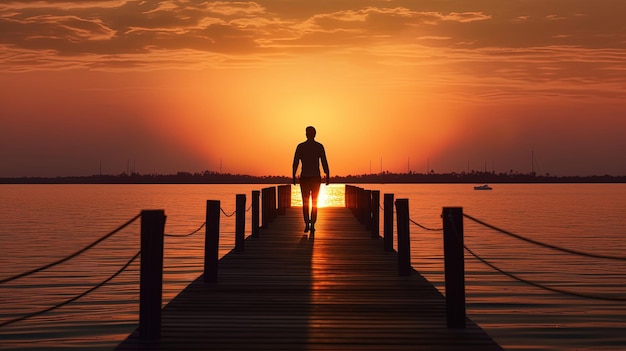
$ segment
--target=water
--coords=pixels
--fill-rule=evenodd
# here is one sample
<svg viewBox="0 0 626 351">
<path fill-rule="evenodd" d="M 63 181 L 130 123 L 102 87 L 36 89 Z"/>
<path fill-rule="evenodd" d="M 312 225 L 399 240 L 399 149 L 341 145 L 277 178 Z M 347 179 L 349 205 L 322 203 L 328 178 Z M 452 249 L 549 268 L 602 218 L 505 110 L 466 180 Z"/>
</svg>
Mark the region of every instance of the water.
<svg viewBox="0 0 626 351">
<path fill-rule="evenodd" d="M 548 244 L 591 253 L 626 257 L 626 184 L 559 184 L 505 185 L 495 184 L 493 191 L 474 191 L 469 185 L 371 185 L 372 189 L 380 189 L 382 193 L 394 193 L 397 198 L 409 198 L 411 219 L 429 228 L 442 228 L 441 210 L 442 206 L 462 206 L 465 213 L 505 230 Z M 626 350 L 626 306 L 624 302 L 583 299 L 554 293 L 523 284 L 493 270 L 466 253 L 466 282 L 468 315 L 508 350 Z M 626 261 L 603 260 L 574 256 L 535 246 L 486 228 L 464 219 L 466 246 L 499 268 L 523 279 L 575 293 L 626 299 Z M 412 265 L 443 291 L 442 234 L 411 226 Z"/>
<path fill-rule="evenodd" d="M 207 199 L 220 200 L 223 211 L 230 215 L 235 209 L 235 193 L 250 194 L 266 185 L 0 185 L 0 280 L 67 256 L 113 230 L 145 209 L 164 209 L 167 215 L 166 234 L 186 234 L 196 230 L 204 221 Z M 362 187 L 382 192 L 395 194 L 395 198 L 409 198 L 411 220 L 435 230 L 442 227 L 441 211 L 443 206 L 462 206 L 465 213 L 505 230 L 546 243 L 580 251 L 626 257 L 626 184 L 572 184 L 494 185 L 493 191 L 473 191 L 471 185 L 373 184 Z M 558 294 L 521 283 L 493 270 L 466 253 L 467 314 L 508 350 L 626 350 L 626 306 L 624 302 L 585 299 Z M 110 350 L 135 328 L 138 320 L 138 262 L 109 283 L 87 296 L 51 312 L 0 328 L 0 349 L 55 349 Z M 465 242 L 468 248 L 498 267 L 523 279 L 575 293 L 626 299 L 626 262 L 579 257 L 533 246 L 465 219 Z M 47 308 L 77 295 L 107 278 L 129 260 L 139 249 L 139 225 L 137 221 L 100 245 L 75 259 L 44 272 L 0 285 L 0 322 Z M 165 237 L 164 304 L 202 272 L 204 239 L 201 232 L 188 237 Z M 412 265 L 443 291 L 442 233 L 410 225 Z M 221 216 L 220 254 L 228 252 L 234 244 L 234 217 Z M 343 205 L 343 186 L 327 186 L 321 201 L 328 205 Z M 292 203 L 299 206 L 301 200 L 295 187 Z M 250 231 L 249 217 L 245 232 Z"/>
</svg>

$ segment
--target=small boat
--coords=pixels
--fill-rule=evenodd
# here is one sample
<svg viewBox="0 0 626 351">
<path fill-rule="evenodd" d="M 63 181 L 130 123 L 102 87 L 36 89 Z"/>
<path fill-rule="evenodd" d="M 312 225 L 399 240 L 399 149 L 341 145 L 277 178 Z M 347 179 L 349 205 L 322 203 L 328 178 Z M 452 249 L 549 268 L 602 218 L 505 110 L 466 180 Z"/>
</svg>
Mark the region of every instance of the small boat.
<svg viewBox="0 0 626 351">
<path fill-rule="evenodd" d="M 491 188 L 488 184 L 484 184 L 479 186 L 474 186 L 474 190 L 492 190 L 492 186 Z"/>
</svg>

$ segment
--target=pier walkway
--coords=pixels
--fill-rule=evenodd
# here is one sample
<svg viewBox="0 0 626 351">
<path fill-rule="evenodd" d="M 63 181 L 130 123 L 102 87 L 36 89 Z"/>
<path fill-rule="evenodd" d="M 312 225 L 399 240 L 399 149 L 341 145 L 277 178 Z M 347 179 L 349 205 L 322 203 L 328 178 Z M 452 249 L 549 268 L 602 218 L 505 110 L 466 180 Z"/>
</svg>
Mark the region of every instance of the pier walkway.
<svg viewBox="0 0 626 351">
<path fill-rule="evenodd" d="M 136 331 L 118 346 L 116 350 L 323 350 L 504 350 L 479 327 L 468 318 L 465 329 L 447 329 L 445 300 L 441 293 L 416 271 L 410 276 L 399 276 L 397 253 L 383 251 L 383 239 L 372 239 L 369 231 L 364 228 L 347 208 L 320 208 L 315 235 L 304 234 L 301 208 L 288 208 L 285 215 L 277 216 L 267 229 L 261 229 L 259 238 L 247 237 L 243 253 L 230 252 L 220 260 L 217 283 L 208 284 L 200 276 L 163 308 L 161 336 L 157 341 L 141 342 Z"/>
</svg>

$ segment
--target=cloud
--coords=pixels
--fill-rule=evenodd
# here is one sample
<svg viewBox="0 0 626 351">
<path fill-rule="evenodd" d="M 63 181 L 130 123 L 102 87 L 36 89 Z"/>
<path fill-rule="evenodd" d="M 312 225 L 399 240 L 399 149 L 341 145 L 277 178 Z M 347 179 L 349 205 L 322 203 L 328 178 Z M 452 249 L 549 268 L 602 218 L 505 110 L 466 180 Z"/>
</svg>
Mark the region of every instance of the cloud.
<svg viewBox="0 0 626 351">
<path fill-rule="evenodd" d="M 611 96 L 623 96 L 626 76 L 620 62 L 626 62 L 626 25 L 618 13 L 626 7 L 621 1 L 601 0 L 594 4 L 581 0 L 570 0 L 565 7 L 560 0 L 548 0 L 539 2 L 509 1 L 506 6 L 497 1 L 486 0 L 469 3 L 461 0 L 447 2 L 390 0 L 334 1 L 315 3 L 267 0 L 249 1 L 88 1 L 70 1 L 9 2 L 0 5 L 0 65 L 4 71 L 53 70 L 75 68 L 98 70 L 137 70 L 223 68 L 288 59 L 299 55 L 324 54 L 352 63 L 356 52 L 363 54 L 359 61 L 369 60 L 372 65 L 428 66 L 432 68 L 433 84 L 449 85 L 453 81 L 472 81 L 486 90 L 496 87 L 519 85 L 516 90 L 537 90 L 531 85 L 542 82 L 556 86 L 565 82 L 578 84 L 581 90 L 601 92 Z"/>
<path fill-rule="evenodd" d="M 511 47 L 521 47 L 565 44 L 582 46 L 620 44 L 625 46 L 626 34 L 615 31 L 625 26 L 609 20 L 612 12 L 606 10 L 583 14 L 570 9 L 561 13 L 548 12 L 542 8 L 528 8 L 532 13 L 506 11 L 496 6 L 478 6 L 472 11 L 446 11 L 434 5 L 427 8 L 420 4 L 397 6 L 391 1 L 381 3 L 376 1 L 339 2 L 331 10 L 313 11 L 315 7 L 302 6 L 296 12 L 291 8 L 281 8 L 276 2 L 172 1 L 136 1 L 16 2 L 0 5 L 0 44 L 14 48 L 57 51 L 59 55 L 84 54 L 144 54 L 152 50 L 174 50 L 189 49 L 215 53 L 263 54 L 272 43 L 286 51 L 284 41 L 291 40 L 291 47 L 308 46 L 313 42 L 334 46 L 377 45 L 382 39 L 404 41 L 425 37 L 440 38 L 445 37 L 460 45 Z M 593 9 L 586 7 L 580 11 Z"/>
<path fill-rule="evenodd" d="M 0 44 L 8 48 L 30 50 L 52 50 L 61 55 L 84 55 L 95 54 L 106 55 L 145 54 L 155 50 L 181 50 L 190 49 L 216 53 L 235 52 L 249 52 L 250 48 L 257 46 L 252 38 L 257 34 L 241 22 L 263 11 L 262 7 L 255 3 L 197 2 L 196 6 L 189 2 L 167 1 L 142 2 L 128 1 L 112 3 L 102 8 L 98 2 L 87 2 L 80 6 L 70 6 L 63 3 L 56 5 L 41 2 L 39 7 L 32 4 L 19 7 L 14 3 L 0 7 L 0 28 L 4 34 L 0 38 Z"/>
</svg>

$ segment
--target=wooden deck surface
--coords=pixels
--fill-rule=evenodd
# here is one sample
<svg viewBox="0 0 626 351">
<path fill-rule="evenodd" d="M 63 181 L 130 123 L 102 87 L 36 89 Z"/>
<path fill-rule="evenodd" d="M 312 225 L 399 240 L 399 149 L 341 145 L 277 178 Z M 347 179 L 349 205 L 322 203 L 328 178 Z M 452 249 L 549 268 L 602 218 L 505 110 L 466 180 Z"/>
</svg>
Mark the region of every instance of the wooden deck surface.
<svg viewBox="0 0 626 351">
<path fill-rule="evenodd" d="M 246 238 L 244 253 L 231 252 L 220 260 L 217 284 L 205 284 L 200 276 L 163 309 L 162 336 L 158 342 L 141 343 L 134 332 L 115 350 L 423 350 L 504 350 L 468 318 L 467 329 L 450 329 L 446 328 L 445 301 L 440 292 L 414 270 L 411 277 L 399 277 L 397 266 L 397 252 L 384 252 L 382 239 L 373 239 L 346 208 L 320 208 L 315 236 L 304 234 L 301 208 L 290 208 L 286 214 L 276 218 L 267 229 L 261 230 L 259 238 Z"/>
</svg>

